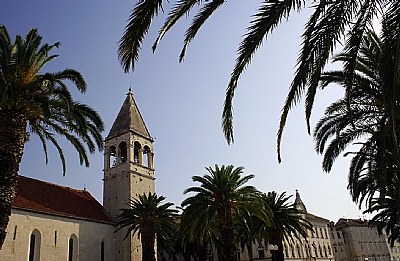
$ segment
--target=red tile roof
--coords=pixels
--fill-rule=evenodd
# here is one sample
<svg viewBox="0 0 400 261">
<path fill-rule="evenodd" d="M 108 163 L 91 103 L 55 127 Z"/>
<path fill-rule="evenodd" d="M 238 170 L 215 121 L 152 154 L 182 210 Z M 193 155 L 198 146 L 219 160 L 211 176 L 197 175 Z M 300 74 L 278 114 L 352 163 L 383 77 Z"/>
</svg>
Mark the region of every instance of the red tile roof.
<svg viewBox="0 0 400 261">
<path fill-rule="evenodd" d="M 102 222 L 111 223 L 112 219 L 106 214 L 106 212 L 102 206 L 90 193 L 85 190 L 79 190 L 50 183 L 22 176 L 19 175 L 16 195 L 13 201 L 13 206 L 14 208 L 62 216 Z"/>
<path fill-rule="evenodd" d="M 324 223 L 328 224 L 329 222 L 329 220 L 318 216 L 314 215 L 310 213 L 306 213 L 306 219 L 311 222 L 317 222 Z"/>
</svg>

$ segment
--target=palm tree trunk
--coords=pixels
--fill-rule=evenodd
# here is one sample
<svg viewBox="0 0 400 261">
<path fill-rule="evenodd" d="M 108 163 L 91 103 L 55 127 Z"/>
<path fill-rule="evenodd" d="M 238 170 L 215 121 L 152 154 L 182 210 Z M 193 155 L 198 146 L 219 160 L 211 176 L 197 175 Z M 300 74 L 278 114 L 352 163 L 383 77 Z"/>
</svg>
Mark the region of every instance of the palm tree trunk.
<svg viewBox="0 0 400 261">
<path fill-rule="evenodd" d="M 233 222 L 229 221 L 225 222 L 227 223 L 220 224 L 221 241 L 222 255 L 222 260 L 227 261 L 236 261 L 236 250 L 234 233 L 234 229 Z"/>
<path fill-rule="evenodd" d="M 12 201 L 16 193 L 18 171 L 22 157 L 26 135 L 26 125 L 27 123 L 25 118 L 20 116 L 19 112 L 3 110 L 0 107 L 0 251 L 1 249 L 6 237 L 6 229 L 9 221 L 9 217 L 11 214 Z"/>
<path fill-rule="evenodd" d="M 155 234 L 154 230 L 148 229 L 142 229 L 141 235 L 142 241 L 142 261 L 156 261 L 155 254 Z"/>
</svg>

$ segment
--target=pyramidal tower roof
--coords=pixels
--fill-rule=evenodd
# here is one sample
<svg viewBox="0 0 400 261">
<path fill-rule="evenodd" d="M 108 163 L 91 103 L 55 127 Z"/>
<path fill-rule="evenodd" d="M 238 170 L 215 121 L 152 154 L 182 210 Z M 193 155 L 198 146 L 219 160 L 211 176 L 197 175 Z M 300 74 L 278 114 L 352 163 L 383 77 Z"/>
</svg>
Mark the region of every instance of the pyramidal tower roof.
<svg viewBox="0 0 400 261">
<path fill-rule="evenodd" d="M 108 139 L 122 134 L 131 131 L 152 141 L 153 140 L 147 128 L 139 110 L 133 96 L 130 88 L 127 96 L 118 114 L 106 139 Z"/>
<path fill-rule="evenodd" d="M 302 211 L 307 212 L 306 208 L 304 204 L 301 199 L 300 194 L 296 188 L 296 196 L 294 204 L 295 204 L 296 208 Z"/>
</svg>

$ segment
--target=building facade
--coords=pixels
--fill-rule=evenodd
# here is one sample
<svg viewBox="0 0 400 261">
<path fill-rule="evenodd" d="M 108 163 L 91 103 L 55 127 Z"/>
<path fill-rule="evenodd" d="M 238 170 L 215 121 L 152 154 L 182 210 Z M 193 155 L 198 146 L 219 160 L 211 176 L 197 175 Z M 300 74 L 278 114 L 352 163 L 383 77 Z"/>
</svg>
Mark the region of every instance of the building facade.
<svg viewBox="0 0 400 261">
<path fill-rule="evenodd" d="M 388 239 L 386 234 L 379 235 L 376 226 L 369 221 L 364 219 L 346 219 L 342 218 L 335 224 L 331 223 L 330 228 L 332 235 L 332 240 L 334 248 L 334 253 L 337 260 L 338 261 L 400 261 L 400 245 L 397 241 L 392 249 L 388 243 Z"/>
<path fill-rule="evenodd" d="M 304 204 L 298 191 L 296 190 L 295 206 L 304 213 L 303 217 L 312 224 L 314 230 L 308 230 L 307 237 L 298 239 L 295 237 L 292 239 L 286 239 L 284 245 L 284 249 L 285 259 L 290 260 L 312 260 L 331 261 L 335 260 L 332 249 L 330 235 L 328 232 L 329 224 L 329 220 L 315 215 L 308 212 Z"/>
</svg>

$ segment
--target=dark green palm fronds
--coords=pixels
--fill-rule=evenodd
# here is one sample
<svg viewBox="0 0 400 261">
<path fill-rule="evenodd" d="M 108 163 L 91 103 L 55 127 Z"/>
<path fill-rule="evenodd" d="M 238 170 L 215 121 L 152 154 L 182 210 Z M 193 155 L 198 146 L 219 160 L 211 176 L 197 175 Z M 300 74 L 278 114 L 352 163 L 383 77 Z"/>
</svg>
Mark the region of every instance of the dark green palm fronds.
<svg viewBox="0 0 400 261">
<path fill-rule="evenodd" d="M 119 60 L 125 72 L 128 72 L 132 67 L 132 71 L 139 57 L 139 51 L 141 47 L 142 42 L 148 31 L 153 18 L 158 15 L 159 12 L 162 8 L 162 0 L 139 0 L 132 11 L 127 24 L 124 34 L 119 42 L 118 55 Z"/>
</svg>

